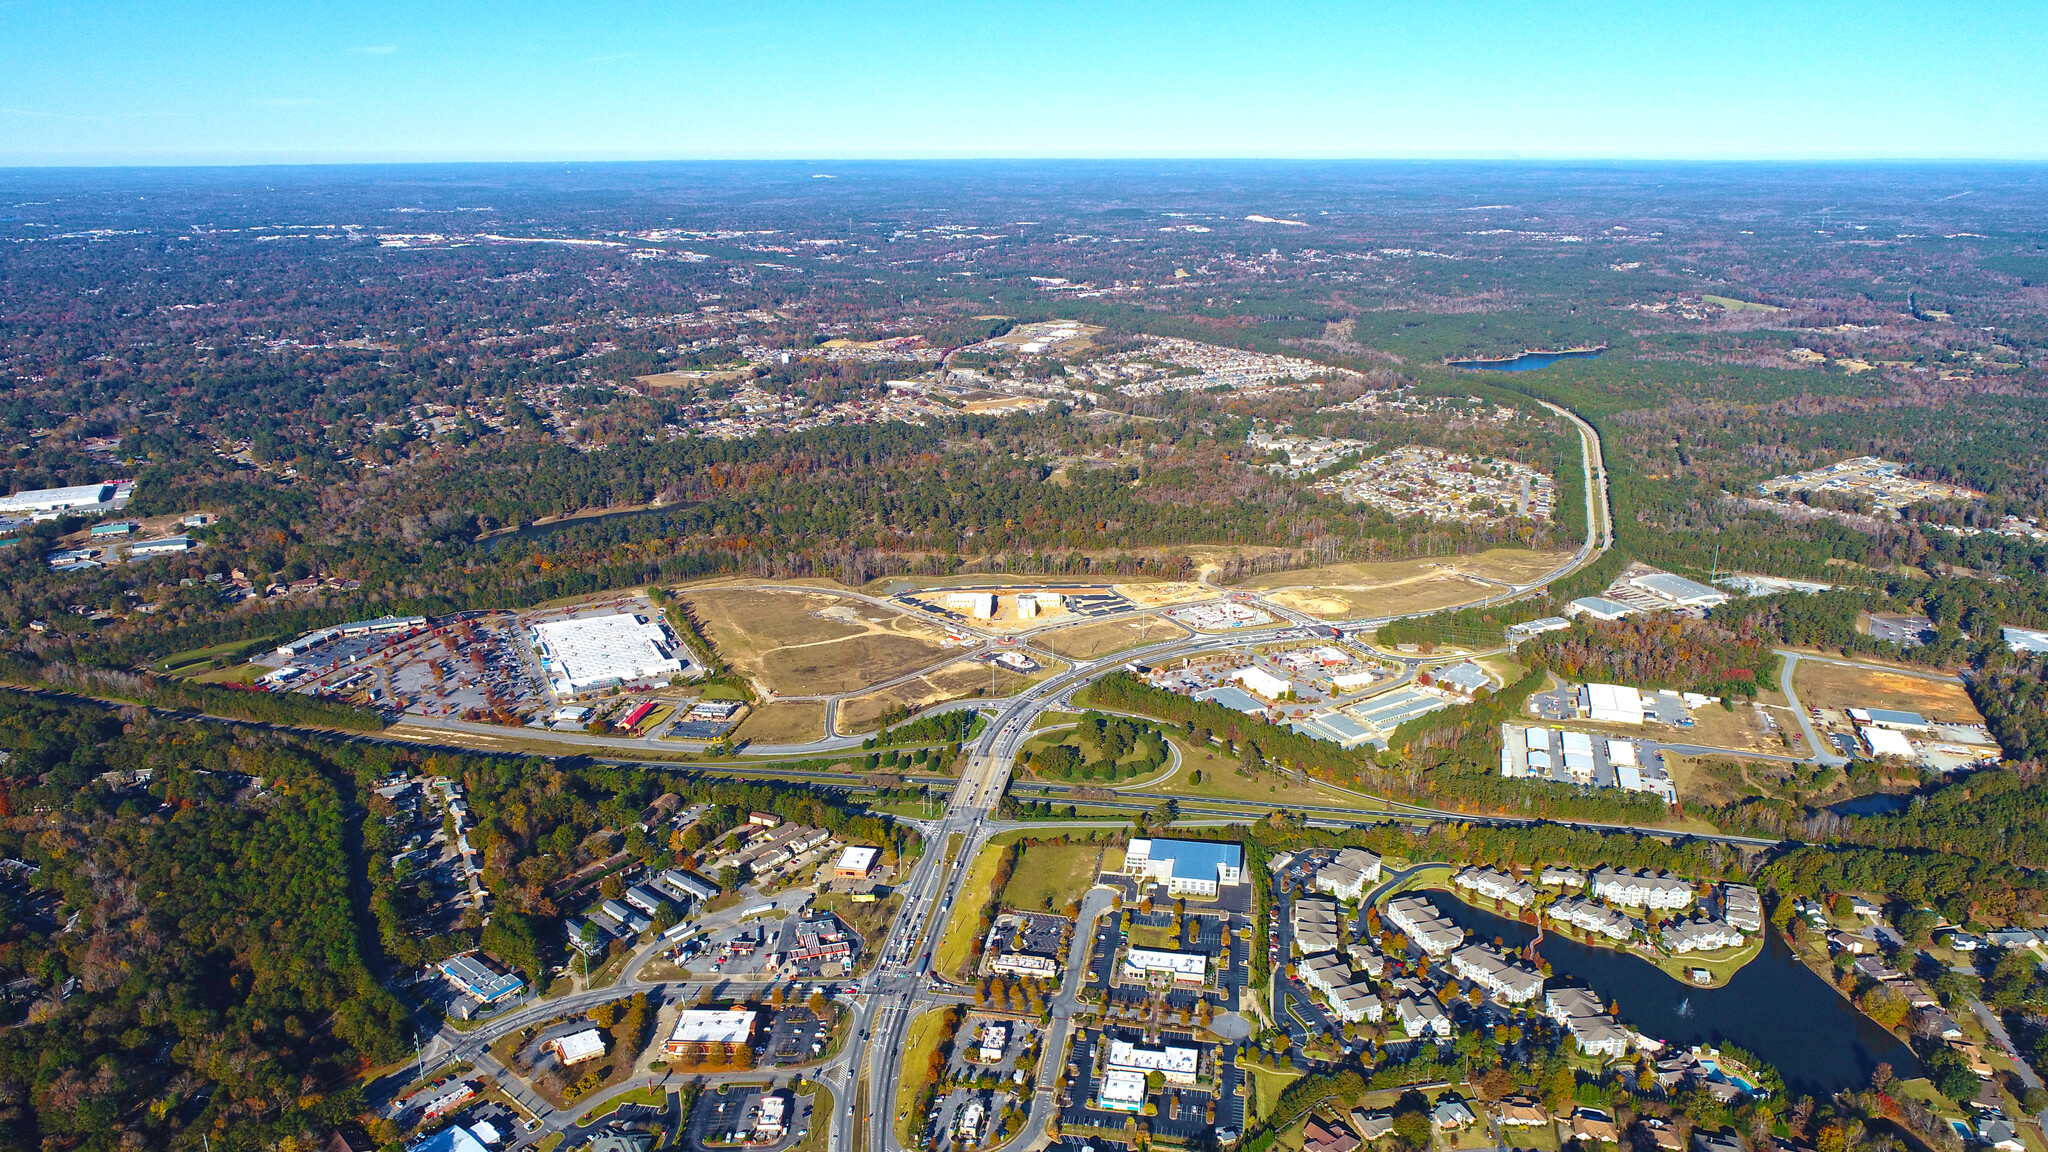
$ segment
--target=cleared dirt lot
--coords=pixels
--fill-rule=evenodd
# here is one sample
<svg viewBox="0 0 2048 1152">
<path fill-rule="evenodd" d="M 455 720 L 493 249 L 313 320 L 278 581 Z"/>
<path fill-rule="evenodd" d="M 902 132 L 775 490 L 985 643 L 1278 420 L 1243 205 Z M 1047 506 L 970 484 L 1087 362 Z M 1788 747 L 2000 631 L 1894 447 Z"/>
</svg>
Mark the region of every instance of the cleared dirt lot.
<svg viewBox="0 0 2048 1152">
<path fill-rule="evenodd" d="M 820 593 L 732 589 L 690 591 L 683 596 L 727 662 L 769 691 L 786 695 L 817 695 L 847 692 L 929 666 L 944 658 L 943 632 L 914 618 L 866 603 Z"/>
<path fill-rule="evenodd" d="M 939 703 L 971 697 L 979 690 L 986 694 L 992 683 L 988 664 L 964 659 L 932 673 L 879 691 L 841 700 L 835 720 L 839 735 L 847 735 L 870 731 L 879 727 L 879 717 L 896 708 L 925 709 Z M 1027 677 L 1000 668 L 995 672 L 994 681 L 996 697 L 1010 695 L 1056 671 L 1055 666 Z"/>
<path fill-rule="evenodd" d="M 1033 639 L 1035 643 L 1041 641 L 1063 657 L 1088 660 L 1142 644 L 1160 642 L 1187 637 L 1191 633 L 1179 625 L 1159 617 L 1143 617 L 1129 620 L 1113 620 L 1061 629 Z"/>
<path fill-rule="evenodd" d="M 755 707 L 737 729 L 734 739 L 765 744 L 786 744 L 807 743 L 824 737 L 825 705 L 821 702 L 777 702 Z"/>
<path fill-rule="evenodd" d="M 1313 569 L 1268 573 L 1245 582 L 1244 588 L 1267 591 L 1273 601 L 1319 617 L 1340 618 L 1429 611 L 1477 601 L 1498 590 L 1498 585 L 1482 583 L 1467 577 L 1523 584 L 1557 569 L 1570 558 L 1570 553 L 1495 549 L 1475 555 L 1401 561 L 1342 564 Z"/>
<path fill-rule="evenodd" d="M 1858 667 L 1803 659 L 1796 665 L 1794 689 L 1804 704 L 1824 709 L 1873 708 L 1915 711 L 1931 720 L 1967 724 L 1983 724 L 1983 719 L 1960 684 L 1931 680 L 1878 668 Z"/>
</svg>

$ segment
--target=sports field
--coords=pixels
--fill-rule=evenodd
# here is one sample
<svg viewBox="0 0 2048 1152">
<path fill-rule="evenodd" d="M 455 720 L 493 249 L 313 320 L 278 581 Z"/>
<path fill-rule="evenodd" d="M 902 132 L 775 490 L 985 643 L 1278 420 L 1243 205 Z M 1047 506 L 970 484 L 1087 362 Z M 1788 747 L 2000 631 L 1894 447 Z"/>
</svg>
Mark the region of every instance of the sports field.
<svg viewBox="0 0 2048 1152">
<path fill-rule="evenodd" d="M 943 632 L 910 616 L 862 602 L 820 593 L 739 589 L 704 589 L 683 594 L 726 662 L 767 690 L 786 695 L 820 695 L 842 693 L 912 672 L 944 659 Z"/>
<path fill-rule="evenodd" d="M 1832 663 L 1803 658 L 1796 666 L 1793 688 L 1804 705 L 1825 709 L 1874 708 L 1917 712 L 1931 720 L 1962 724 L 1983 724 L 1983 720 L 1961 684 L 1933 680 L 1880 668 Z"/>
</svg>

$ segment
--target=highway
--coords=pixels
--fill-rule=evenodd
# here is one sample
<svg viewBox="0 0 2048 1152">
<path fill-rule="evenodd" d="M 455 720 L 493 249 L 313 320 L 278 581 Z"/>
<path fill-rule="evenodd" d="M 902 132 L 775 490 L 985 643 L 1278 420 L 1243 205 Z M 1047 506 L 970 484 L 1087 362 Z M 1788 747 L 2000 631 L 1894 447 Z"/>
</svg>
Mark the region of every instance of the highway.
<svg viewBox="0 0 2048 1152">
<path fill-rule="evenodd" d="M 987 894 L 962 892 L 974 860 L 991 836 L 1006 830 L 1121 827 L 1125 822 L 1096 820 L 1005 822 L 993 818 L 1020 750 L 1042 712 L 1067 708 L 1072 692 L 1128 664 L 1157 662 L 1300 635 L 1306 625 L 1256 595 L 1249 598 L 1283 623 L 1214 635 L 1197 634 L 1078 662 L 1008 699 L 958 702 L 993 712 L 985 729 L 969 747 L 942 815 L 931 821 L 912 821 L 924 836 L 924 852 L 898 887 L 905 900 L 884 939 L 867 943 L 878 956 L 873 972 L 849 985 L 841 999 L 852 1015 L 845 1047 L 831 1059 L 805 1072 L 834 1089 L 831 1152 L 897 1152 L 896 1115 L 912 1103 L 898 1098 L 901 1058 L 912 1021 L 927 1010 L 964 1001 L 962 992 L 934 978 L 934 954 L 953 915 L 978 915 Z M 745 981 L 647 983 L 640 978 L 660 942 L 643 947 L 614 987 L 548 1000 L 461 1034 L 445 1028 L 435 1036 L 429 1052 L 440 1060 L 466 1059 L 510 1088 L 520 1083 L 487 1051 L 490 1041 L 521 1026 L 642 989 L 660 988 L 666 996 L 693 996 L 709 985 L 721 996 L 751 988 Z M 1056 1110 L 1055 1080 L 1066 1063 L 1065 1045 L 1083 976 L 1093 920 L 1109 907 L 1107 891 L 1096 888 L 1085 901 L 1062 985 L 1050 1004 L 1053 1019 L 1039 1059 L 1040 1078 L 1022 1130 L 999 1147 L 1029 1152 L 1044 1145 L 1046 1125 Z M 1597 559 L 1614 540 L 1604 459 L 1597 432 L 1573 412 L 1545 403 L 1579 431 L 1584 466 L 1587 537 L 1569 561 L 1537 581 L 1504 587 L 1489 603 L 1533 595 Z M 1289 805 L 1315 825 L 1345 827 L 1385 821 L 1528 825 L 1556 823 L 1658 836 L 1679 835 L 1664 829 L 1593 822 L 1548 821 L 1453 812 L 1358 793 L 1358 806 Z M 1271 811 L 1269 805 L 1204 800 L 1143 791 L 1139 786 L 1120 791 L 1110 806 L 1146 807 L 1170 797 L 1178 802 L 1186 824 L 1242 823 Z M 519 1098 L 541 1116 L 541 1125 L 522 1144 L 574 1127 L 570 1112 L 554 1113 L 526 1092 Z M 829 736 L 811 744 L 759 751 L 801 755 L 855 746 L 860 738 Z M 1794 699 L 1794 713 L 1821 763 L 1827 755 Z M 1769 846 L 1777 841 L 1742 836 L 1695 836 L 1731 844 Z M 1336 622 L 1347 631 L 1370 629 L 1398 616 Z M 833 593 L 902 611 L 902 603 L 835 589 Z M 577 1103 L 576 1112 L 638 1084 L 638 1079 Z M 631 751 L 590 749 L 582 748 L 603 759 L 632 764 Z M 1065 785 L 1033 785 L 1039 796 L 1063 795 Z M 1422 660 L 1382 653 L 1415 673 Z M 690 771 L 721 771 L 716 762 L 689 766 Z M 957 620 L 942 624 L 959 634 L 969 634 Z M 948 844 L 957 834 L 960 847 L 949 855 Z"/>
</svg>

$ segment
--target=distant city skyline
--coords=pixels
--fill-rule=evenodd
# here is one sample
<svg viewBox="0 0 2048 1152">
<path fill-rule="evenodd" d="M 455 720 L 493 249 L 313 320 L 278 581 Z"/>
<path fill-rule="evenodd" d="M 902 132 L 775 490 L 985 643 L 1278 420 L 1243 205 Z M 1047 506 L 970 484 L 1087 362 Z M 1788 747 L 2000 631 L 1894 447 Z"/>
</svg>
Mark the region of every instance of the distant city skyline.
<svg viewBox="0 0 2048 1152">
<path fill-rule="evenodd" d="M 0 4 L 0 30 L 14 47 L 0 79 L 0 165 L 598 159 L 1355 158 L 2048 160 L 2048 5 L 2012 3 L 1665 6 L 1588 3 L 1013 4 L 757 3 L 747 5 L 299 4 L 113 2 L 84 7 L 16 3 Z"/>
</svg>

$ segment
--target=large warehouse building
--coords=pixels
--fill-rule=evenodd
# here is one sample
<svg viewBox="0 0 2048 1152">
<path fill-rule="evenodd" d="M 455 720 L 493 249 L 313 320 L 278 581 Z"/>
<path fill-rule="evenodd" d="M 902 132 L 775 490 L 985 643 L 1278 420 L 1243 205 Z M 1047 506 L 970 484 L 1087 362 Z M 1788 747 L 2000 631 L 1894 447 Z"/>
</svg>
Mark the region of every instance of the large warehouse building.
<svg viewBox="0 0 2048 1152">
<path fill-rule="evenodd" d="M 664 625 L 628 613 L 606 616 L 538 623 L 530 631 L 552 689 L 559 695 L 571 695 L 626 683 L 663 677 L 681 672 L 686 664 L 675 655 L 679 647 Z"/>
</svg>

